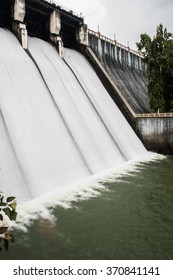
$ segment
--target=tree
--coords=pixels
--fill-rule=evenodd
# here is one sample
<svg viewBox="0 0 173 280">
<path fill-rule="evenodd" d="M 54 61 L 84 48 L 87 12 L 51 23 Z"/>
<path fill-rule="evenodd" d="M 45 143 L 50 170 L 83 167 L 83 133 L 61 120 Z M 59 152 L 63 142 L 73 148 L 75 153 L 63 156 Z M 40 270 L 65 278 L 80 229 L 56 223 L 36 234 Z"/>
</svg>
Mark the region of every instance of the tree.
<svg viewBox="0 0 173 280">
<path fill-rule="evenodd" d="M 150 98 L 150 107 L 156 111 L 169 111 L 173 109 L 173 34 L 168 32 L 166 28 L 164 30 L 161 23 L 156 30 L 156 35 L 152 38 L 145 33 L 140 35 L 140 42 L 136 44 L 139 52 L 143 55 L 145 61 L 147 66 L 148 89 L 148 93 Z"/>
<path fill-rule="evenodd" d="M 5 202 L 4 199 L 4 195 L 3 197 L 1 192 L 0 195 L 0 243 L 4 243 L 3 244 L 6 250 L 8 250 L 9 242 L 9 241 L 13 242 L 15 241 L 14 237 L 10 231 L 9 233 L 9 224 L 10 220 L 16 220 L 17 215 L 16 210 L 16 202 L 15 197 L 8 197 Z M 0 250 L 2 250 L 2 248 L 0 245 Z"/>
</svg>

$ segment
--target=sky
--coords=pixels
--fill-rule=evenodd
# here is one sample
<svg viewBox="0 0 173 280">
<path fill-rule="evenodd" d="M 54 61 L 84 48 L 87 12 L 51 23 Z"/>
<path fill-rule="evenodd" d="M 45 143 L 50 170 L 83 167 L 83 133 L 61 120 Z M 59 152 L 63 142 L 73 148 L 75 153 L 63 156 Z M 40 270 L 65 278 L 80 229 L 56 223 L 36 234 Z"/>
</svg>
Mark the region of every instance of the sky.
<svg viewBox="0 0 173 280">
<path fill-rule="evenodd" d="M 161 22 L 165 28 L 166 27 L 169 32 L 173 33 L 173 0 L 106 0 L 53 0 L 56 2 L 80 14 L 81 12 L 84 17 L 84 21 L 89 26 L 87 27 L 95 31 L 99 30 L 102 35 L 106 36 L 111 39 L 116 39 L 120 43 L 126 46 L 128 46 L 132 49 L 136 49 L 136 42 L 140 42 L 140 34 L 146 33 L 150 36 L 153 37 L 156 31 L 156 28 Z"/>
</svg>

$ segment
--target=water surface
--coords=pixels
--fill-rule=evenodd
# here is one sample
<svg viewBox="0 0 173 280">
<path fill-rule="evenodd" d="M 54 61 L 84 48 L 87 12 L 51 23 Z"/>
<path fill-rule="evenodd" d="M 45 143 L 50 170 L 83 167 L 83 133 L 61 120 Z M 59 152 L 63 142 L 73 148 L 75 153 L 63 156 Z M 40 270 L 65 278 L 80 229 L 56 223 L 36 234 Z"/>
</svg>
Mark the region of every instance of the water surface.
<svg viewBox="0 0 173 280">
<path fill-rule="evenodd" d="M 100 195 L 86 200 L 73 202 L 71 208 L 65 209 L 62 207 L 57 207 L 53 212 L 57 219 L 53 226 L 49 220 L 37 220 L 30 225 L 27 233 L 15 231 L 16 241 L 14 245 L 10 243 L 10 248 L 8 252 L 0 252 L 0 258 L 5 259 L 73 259 L 160 259 L 173 259 L 173 164 L 173 157 L 168 157 L 163 160 L 143 163 L 139 165 L 137 170 L 114 180 L 114 182 L 105 183 L 105 189 L 100 191 Z"/>
</svg>

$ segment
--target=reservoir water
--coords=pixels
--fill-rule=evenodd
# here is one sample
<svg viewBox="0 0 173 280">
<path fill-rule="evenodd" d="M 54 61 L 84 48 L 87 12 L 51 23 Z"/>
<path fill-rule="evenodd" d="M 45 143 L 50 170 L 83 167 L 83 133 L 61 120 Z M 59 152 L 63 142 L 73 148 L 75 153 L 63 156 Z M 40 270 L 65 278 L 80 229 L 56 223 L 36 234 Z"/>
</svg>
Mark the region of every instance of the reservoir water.
<svg viewBox="0 0 173 280">
<path fill-rule="evenodd" d="M 173 259 L 173 172 L 173 157 L 168 157 L 164 159 L 139 164 L 135 170 L 121 176 L 105 183 L 100 178 L 100 184 L 106 188 L 98 190 L 98 194 L 87 199 L 87 191 L 79 194 L 73 202 L 64 198 L 64 205 L 54 208 L 53 213 L 57 219 L 53 224 L 50 219 L 37 219 L 29 226 L 27 232 L 15 231 L 16 238 L 16 242 L 10 245 L 9 252 L 0 252 L 0 258 L 5 259 L 107 259 Z"/>
</svg>

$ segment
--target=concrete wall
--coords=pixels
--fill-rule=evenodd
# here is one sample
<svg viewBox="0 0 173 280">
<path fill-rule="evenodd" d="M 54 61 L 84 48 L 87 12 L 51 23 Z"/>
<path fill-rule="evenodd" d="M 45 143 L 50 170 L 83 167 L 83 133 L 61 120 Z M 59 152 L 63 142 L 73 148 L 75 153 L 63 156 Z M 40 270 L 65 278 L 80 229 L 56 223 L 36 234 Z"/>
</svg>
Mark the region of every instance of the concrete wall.
<svg viewBox="0 0 173 280">
<path fill-rule="evenodd" d="M 97 33 L 90 30 L 89 33 L 89 46 L 92 50 L 115 86 L 113 89 L 105 76 L 104 71 L 99 71 L 95 61 L 90 60 L 103 83 L 112 98 L 124 115 L 143 143 L 147 150 L 165 154 L 173 155 L 173 114 L 158 114 L 152 113 L 149 104 L 149 98 L 147 92 L 147 82 L 145 72 L 145 65 L 141 57 L 135 52 L 124 46 Z M 131 112 L 125 104 L 129 104 L 134 113 L 134 114 L 129 113 Z M 121 99 L 121 93 L 126 100 L 125 103 L 122 97 Z M 118 96 L 116 88 L 121 92 Z"/>
<path fill-rule="evenodd" d="M 124 46 L 97 33 L 90 31 L 89 34 L 89 45 L 100 61 L 106 71 L 124 96 L 131 107 L 135 113 L 147 113 L 151 112 L 149 104 L 149 98 L 147 92 L 147 83 L 145 71 L 145 65 L 141 57 L 135 52 Z"/>
<path fill-rule="evenodd" d="M 144 144 L 147 149 L 148 150 L 164 154 L 169 154 L 173 155 L 173 117 L 156 117 L 158 118 L 152 117 L 137 117 L 136 120 L 136 132 L 139 137 Z"/>
</svg>

